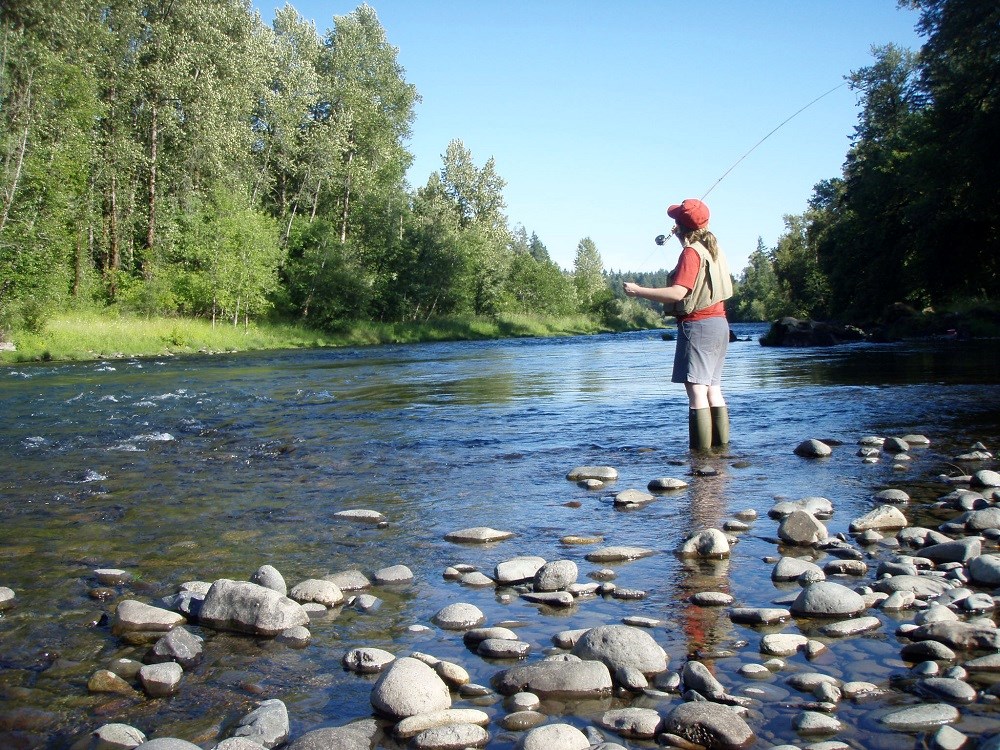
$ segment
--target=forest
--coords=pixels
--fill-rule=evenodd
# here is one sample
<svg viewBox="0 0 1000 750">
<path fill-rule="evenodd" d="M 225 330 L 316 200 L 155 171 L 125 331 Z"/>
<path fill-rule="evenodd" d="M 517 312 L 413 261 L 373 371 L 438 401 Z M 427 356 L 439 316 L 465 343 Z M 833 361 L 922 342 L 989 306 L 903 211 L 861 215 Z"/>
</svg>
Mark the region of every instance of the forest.
<svg viewBox="0 0 1000 750">
<path fill-rule="evenodd" d="M 901 304 L 915 311 L 982 308 L 996 310 L 1000 264 L 1000 188 L 996 175 L 1000 166 L 1000 5 L 986 0 L 900 0 L 899 5 L 920 10 L 918 30 L 924 42 L 919 52 L 886 45 L 873 49 L 873 64 L 850 74 L 849 84 L 859 95 L 861 113 L 840 175 L 816 184 L 803 214 L 784 217 L 785 230 L 773 249 L 759 244 L 742 273 L 737 295 L 730 305 L 733 317 L 744 320 L 773 320 L 785 314 L 814 319 L 864 322 L 880 319 L 888 307 Z"/>
<path fill-rule="evenodd" d="M 274 316 L 331 331 L 353 320 L 422 322 L 446 316 L 588 315 L 612 327 L 656 325 L 659 312 L 621 295 L 622 278 L 658 283 L 667 275 L 606 271 L 593 240 L 581 238 L 572 270 L 552 262 L 542 239 L 505 215 L 504 182 L 491 158 L 481 162 L 457 139 L 445 146 L 440 169 L 415 189 L 405 179 L 412 158 L 406 147 L 419 94 L 406 78 L 373 8 L 363 4 L 322 33 L 287 4 L 269 26 L 242 0 L 7 0 L 0 12 L 0 332 L 41 329 L 51 316 L 73 309 L 203 318 L 235 325 Z M 900 5 L 920 9 L 921 50 L 875 47 L 871 65 L 848 76 L 860 99 L 860 114 L 840 175 L 816 185 L 803 214 L 785 217 L 786 230 L 772 249 L 760 244 L 739 277 L 730 317 L 739 320 L 770 320 L 785 314 L 829 320 L 872 317 L 897 301 L 918 308 L 990 301 L 997 293 L 1000 52 L 1000 6 L 986 0 L 900 0 Z"/>
</svg>

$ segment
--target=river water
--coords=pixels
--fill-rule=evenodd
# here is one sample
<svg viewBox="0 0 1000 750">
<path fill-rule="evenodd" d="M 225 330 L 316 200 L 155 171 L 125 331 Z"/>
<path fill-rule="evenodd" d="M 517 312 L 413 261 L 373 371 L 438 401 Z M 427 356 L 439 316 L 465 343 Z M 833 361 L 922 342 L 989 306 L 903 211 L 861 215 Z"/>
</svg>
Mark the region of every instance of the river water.
<svg viewBox="0 0 1000 750">
<path fill-rule="evenodd" d="M 693 591 L 723 589 L 745 606 L 766 606 L 789 591 L 770 582 L 776 524 L 766 516 L 775 499 L 820 495 L 834 501 L 830 533 L 845 532 L 851 520 L 871 509 L 875 491 L 896 486 L 914 496 L 910 522 L 928 524 L 920 506 L 949 491 L 936 477 L 958 472 L 952 457 L 977 441 L 1000 446 L 1000 363 L 994 342 L 943 340 L 802 350 L 762 348 L 757 342 L 762 326 L 736 326 L 742 340 L 731 345 L 724 378 L 734 434 L 730 451 L 705 460 L 688 456 L 684 389 L 668 382 L 674 344 L 655 332 L 593 336 L 47 364 L 0 368 L 0 509 L 0 584 L 16 591 L 15 606 L 0 614 L 0 747 L 69 747 L 104 722 L 128 722 L 152 736 L 177 736 L 210 748 L 234 720 L 266 698 L 281 698 L 289 708 L 293 735 L 370 715 L 371 678 L 344 672 L 339 661 L 352 646 L 379 646 L 400 655 L 417 650 L 460 663 L 483 685 L 505 665 L 475 656 L 455 633 L 434 628 L 430 617 L 449 602 L 466 601 L 483 609 L 489 624 L 513 623 L 537 659 L 551 648 L 554 633 L 640 615 L 665 621 L 651 631 L 678 669 L 688 654 L 730 650 L 713 662 L 717 675 L 734 694 L 751 684 L 735 671 L 742 662 L 759 660 L 760 633 L 682 602 Z M 153 602 L 187 580 L 247 579 L 263 563 L 278 567 L 289 584 L 343 570 L 406 564 L 416 576 L 412 584 L 375 589 L 381 605 L 365 614 L 349 608 L 311 623 L 312 644 L 304 649 L 192 628 L 206 639 L 205 658 L 171 699 L 145 700 L 87 692 L 87 679 L 116 656 L 141 659 L 145 649 L 125 645 L 110 633 L 108 618 L 123 597 Z M 589 549 L 560 543 L 567 534 L 603 535 L 605 544 L 647 546 L 657 554 L 615 567 L 618 586 L 646 591 L 643 600 L 590 599 L 566 611 L 550 610 L 443 579 L 446 566 L 466 562 L 491 575 L 495 563 L 522 554 L 577 561 L 582 577 L 599 567 L 584 560 Z M 911 748 L 919 736 L 887 731 L 877 720 L 886 708 L 919 700 L 896 686 L 904 672 L 892 617 L 877 633 L 835 642 L 819 665 L 793 656 L 787 671 L 823 671 L 892 688 L 880 699 L 838 707 L 839 739 L 857 747 Z M 745 508 L 760 516 L 723 566 L 685 566 L 673 553 L 688 531 L 721 523 Z M 804 741 L 791 726 L 803 698 L 779 674 L 767 684 L 770 699 L 752 721 L 762 746 Z M 903 467 L 888 459 L 866 466 L 856 454 L 859 437 L 921 433 L 932 440 Z M 615 510 L 613 494 L 663 476 L 682 478 L 691 486 L 630 512 Z M 964 706 L 958 728 L 975 735 L 1000 734 L 1000 718 L 992 703 Z M 621 476 L 608 489 L 590 492 L 565 479 L 579 465 L 613 465 Z M 514 539 L 483 547 L 454 545 L 443 536 L 473 525 L 515 531 Z M 93 598 L 95 568 L 123 568 L 135 578 L 109 599 Z M 809 461 L 792 454 L 797 443 L 812 437 L 842 442 L 829 460 Z M 334 513 L 363 507 L 386 514 L 385 528 L 341 521 Z M 607 706 L 546 708 L 583 728 Z M 490 747 L 511 747 L 517 738 L 492 724 Z M 668 711 L 671 704 L 641 697 L 636 704 Z M 717 476 L 692 476 L 707 467 Z"/>
</svg>

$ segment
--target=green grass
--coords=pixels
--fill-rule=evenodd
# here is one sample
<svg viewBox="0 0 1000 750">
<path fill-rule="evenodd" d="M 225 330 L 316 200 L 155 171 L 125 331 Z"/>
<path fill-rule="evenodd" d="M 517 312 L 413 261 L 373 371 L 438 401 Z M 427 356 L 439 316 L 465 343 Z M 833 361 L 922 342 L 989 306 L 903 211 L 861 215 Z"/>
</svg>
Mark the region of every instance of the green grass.
<svg viewBox="0 0 1000 750">
<path fill-rule="evenodd" d="M 610 330 L 587 316 L 548 318 L 508 315 L 496 319 L 476 318 L 449 318 L 419 323 L 384 323 L 360 322 L 347 325 L 336 331 L 318 331 L 299 324 L 283 323 L 252 323 L 247 327 L 196 319 L 174 317 L 152 318 L 89 313 L 62 314 L 49 319 L 40 333 L 15 333 L 11 337 L 17 350 L 0 352 L 0 364 L 37 361 L 76 361 L 125 357 L 305 348 L 361 346 L 378 344 L 591 334 Z"/>
</svg>

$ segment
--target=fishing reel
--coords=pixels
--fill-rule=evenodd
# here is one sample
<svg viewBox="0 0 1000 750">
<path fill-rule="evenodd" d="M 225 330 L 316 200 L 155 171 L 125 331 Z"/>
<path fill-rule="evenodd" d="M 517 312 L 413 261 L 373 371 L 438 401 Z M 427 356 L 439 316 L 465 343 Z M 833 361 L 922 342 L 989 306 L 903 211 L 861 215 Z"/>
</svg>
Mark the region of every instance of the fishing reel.
<svg viewBox="0 0 1000 750">
<path fill-rule="evenodd" d="M 655 237 L 654 240 L 655 244 L 661 246 L 665 244 L 668 238 L 667 235 L 661 234 Z"/>
</svg>

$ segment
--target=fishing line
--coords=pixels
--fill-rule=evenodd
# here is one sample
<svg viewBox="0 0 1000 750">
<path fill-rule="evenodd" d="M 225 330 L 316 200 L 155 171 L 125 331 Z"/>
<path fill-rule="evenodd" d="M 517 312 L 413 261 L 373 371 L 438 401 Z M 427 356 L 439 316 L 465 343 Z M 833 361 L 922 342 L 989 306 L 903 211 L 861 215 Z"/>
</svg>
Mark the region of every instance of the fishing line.
<svg viewBox="0 0 1000 750">
<path fill-rule="evenodd" d="M 701 200 L 708 196 L 728 175 L 754 151 L 776 132 L 793 119 L 806 110 L 821 100 L 844 86 L 848 85 L 849 81 L 844 81 L 814 99 L 789 116 L 770 131 L 756 143 L 724 172 L 709 188 L 703 195 Z M 641 265 L 645 264 L 657 251 L 655 249 L 643 260 Z"/>
<path fill-rule="evenodd" d="M 807 104 L 791 115 L 769 132 L 744 154 L 731 166 L 722 175 L 705 193 L 700 200 L 703 200 L 719 183 L 756 149 L 778 130 L 790 121 L 817 102 L 844 86 L 848 85 L 847 80 L 824 93 Z"/>
</svg>

